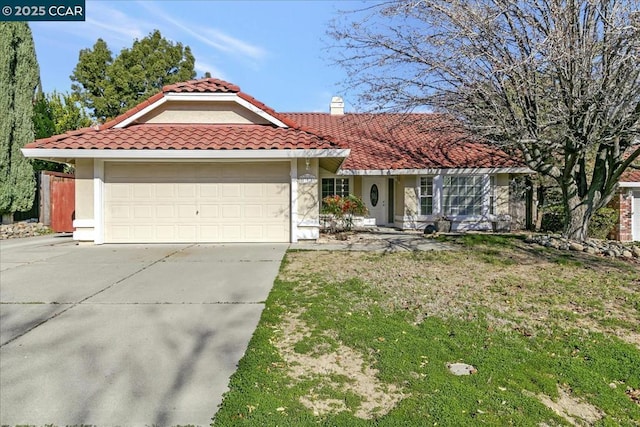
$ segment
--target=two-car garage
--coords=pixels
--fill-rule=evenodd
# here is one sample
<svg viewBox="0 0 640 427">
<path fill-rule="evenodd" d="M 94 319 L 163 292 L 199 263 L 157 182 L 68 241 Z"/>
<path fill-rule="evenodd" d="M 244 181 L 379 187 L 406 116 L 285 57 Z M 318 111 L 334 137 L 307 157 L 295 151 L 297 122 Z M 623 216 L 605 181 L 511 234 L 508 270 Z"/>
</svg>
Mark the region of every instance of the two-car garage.
<svg viewBox="0 0 640 427">
<path fill-rule="evenodd" d="M 160 162 L 154 163 L 104 162 L 104 243 L 133 243 L 146 242 L 165 243 L 200 242 L 290 242 L 290 161 L 274 161 L 270 162 Z"/>
</svg>

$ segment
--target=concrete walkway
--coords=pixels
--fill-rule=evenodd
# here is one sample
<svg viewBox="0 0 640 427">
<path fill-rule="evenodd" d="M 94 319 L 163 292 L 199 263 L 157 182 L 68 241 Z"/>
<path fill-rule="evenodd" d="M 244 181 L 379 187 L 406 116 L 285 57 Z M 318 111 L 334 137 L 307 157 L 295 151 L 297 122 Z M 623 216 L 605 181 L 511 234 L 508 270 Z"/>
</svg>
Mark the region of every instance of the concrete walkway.
<svg viewBox="0 0 640 427">
<path fill-rule="evenodd" d="M 0 423 L 40 425 L 208 425 L 252 336 L 288 244 L 241 245 L 124 245 L 78 246 L 67 237 L 42 237 L 0 241 Z"/>
<path fill-rule="evenodd" d="M 412 251 L 453 250 L 454 246 L 425 237 L 422 232 L 408 231 L 401 231 L 390 228 L 373 228 L 353 233 L 346 233 L 347 240 L 339 240 L 335 236 L 323 237 L 317 242 L 305 241 L 291 244 L 290 248 L 300 250 L 334 250 L 357 251 L 369 251 L 386 253 Z"/>
</svg>

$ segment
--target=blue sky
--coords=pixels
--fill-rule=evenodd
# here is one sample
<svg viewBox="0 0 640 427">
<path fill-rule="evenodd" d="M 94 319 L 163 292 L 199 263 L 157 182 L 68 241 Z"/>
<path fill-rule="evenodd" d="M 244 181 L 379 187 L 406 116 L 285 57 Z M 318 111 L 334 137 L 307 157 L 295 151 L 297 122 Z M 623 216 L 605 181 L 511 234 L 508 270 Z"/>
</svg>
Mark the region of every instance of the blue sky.
<svg viewBox="0 0 640 427">
<path fill-rule="evenodd" d="M 199 77 L 208 71 L 214 76 L 239 85 L 242 90 L 280 112 L 301 112 L 328 111 L 331 95 L 341 95 L 339 83 L 345 78 L 342 70 L 330 64 L 329 55 L 324 49 L 330 42 L 325 34 L 328 24 L 340 10 L 363 7 L 361 1 L 192 1 L 154 0 L 126 1 L 86 0 L 86 22 L 31 22 L 44 91 L 71 92 L 70 76 L 78 60 L 79 50 L 93 46 L 98 38 L 104 39 L 115 56 L 124 47 L 130 47 L 136 38 L 143 38 L 155 29 L 159 29 L 165 38 L 190 46 L 196 59 L 196 72 Z M 345 96 L 346 111 L 356 109 Z"/>
</svg>

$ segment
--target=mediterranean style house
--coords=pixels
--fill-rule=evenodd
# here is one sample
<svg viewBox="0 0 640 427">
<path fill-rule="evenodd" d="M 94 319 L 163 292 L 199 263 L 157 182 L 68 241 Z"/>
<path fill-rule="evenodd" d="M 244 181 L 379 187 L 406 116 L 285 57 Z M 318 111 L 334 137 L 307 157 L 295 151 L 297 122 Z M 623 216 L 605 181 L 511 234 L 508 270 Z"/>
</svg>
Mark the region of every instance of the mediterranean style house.
<svg viewBox="0 0 640 427">
<path fill-rule="evenodd" d="M 319 238 L 321 201 L 325 196 L 354 194 L 362 198 L 369 211 L 368 224 L 420 230 L 442 217 L 452 220 L 454 230 L 490 230 L 494 221 L 509 215 L 514 222 L 522 225 L 527 208 L 519 183 L 532 171 L 502 152 L 472 139 L 441 114 L 345 114 L 343 101 L 337 97 L 332 100 L 329 113 L 279 113 L 240 90 L 238 86 L 216 79 L 201 79 L 165 86 L 162 91 L 117 118 L 98 126 L 34 141 L 23 148 L 24 156 L 73 164 L 76 172 L 75 239 L 95 243 L 206 242 L 290 242 Z"/>
</svg>

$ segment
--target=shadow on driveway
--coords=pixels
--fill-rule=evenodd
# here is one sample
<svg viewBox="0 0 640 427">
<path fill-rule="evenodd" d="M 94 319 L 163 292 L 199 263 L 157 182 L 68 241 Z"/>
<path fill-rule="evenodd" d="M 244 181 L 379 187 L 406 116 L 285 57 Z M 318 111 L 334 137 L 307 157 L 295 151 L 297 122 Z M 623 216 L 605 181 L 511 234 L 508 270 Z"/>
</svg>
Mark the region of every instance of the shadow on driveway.
<svg viewBox="0 0 640 427">
<path fill-rule="evenodd" d="M 106 425 L 208 425 L 227 389 L 229 378 L 243 354 L 258 322 L 287 245 L 117 245 L 87 246 L 43 243 L 23 246 L 0 245 L 3 268 L 0 289 L 0 371 L 0 420 L 2 424 L 63 425 L 85 424 Z"/>
</svg>

